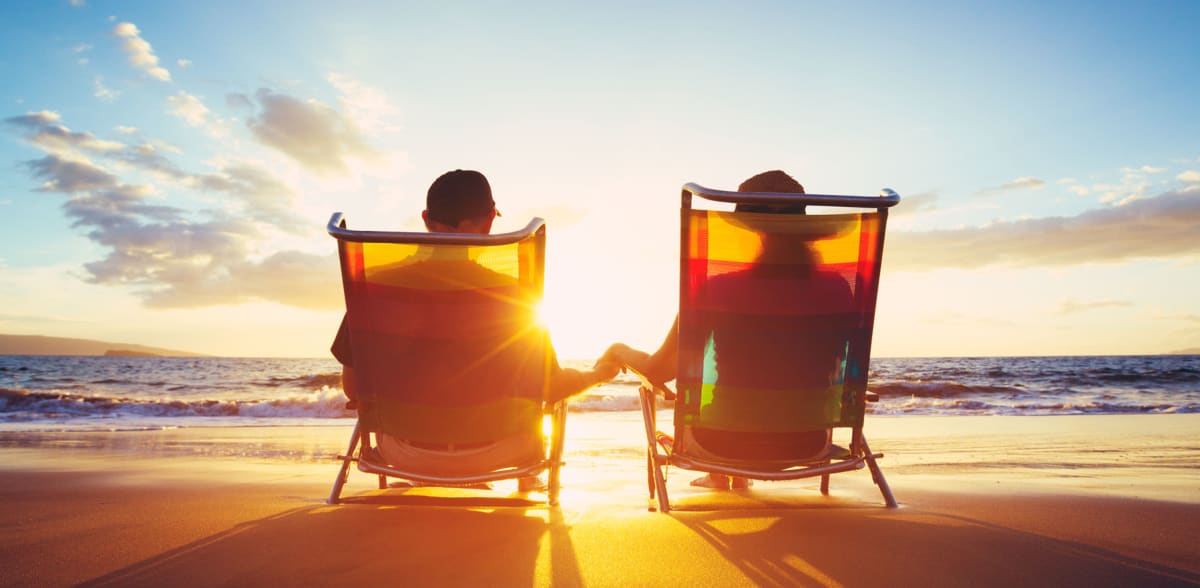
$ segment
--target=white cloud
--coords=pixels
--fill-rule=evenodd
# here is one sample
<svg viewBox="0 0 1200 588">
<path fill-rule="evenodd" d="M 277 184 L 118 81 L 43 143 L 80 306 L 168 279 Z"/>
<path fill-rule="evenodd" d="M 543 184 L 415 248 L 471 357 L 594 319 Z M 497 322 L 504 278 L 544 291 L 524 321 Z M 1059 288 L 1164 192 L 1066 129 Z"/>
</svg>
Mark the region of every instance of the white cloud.
<svg viewBox="0 0 1200 588">
<path fill-rule="evenodd" d="M 1037 188 L 1042 187 L 1045 183 L 1045 181 L 1034 177 L 1020 177 L 1002 186 L 1005 189 Z"/>
<path fill-rule="evenodd" d="M 228 135 L 229 128 L 224 121 L 217 117 L 211 116 L 211 112 L 198 97 L 182 91 L 166 98 L 170 108 L 168 112 L 173 115 L 180 118 L 192 127 L 205 128 L 209 134 L 215 137 L 224 137 Z"/>
<path fill-rule="evenodd" d="M 73 132 L 61 125 L 58 114 L 43 110 L 5 120 L 9 126 L 25 132 L 31 143 L 47 153 L 44 157 L 23 163 L 33 179 L 41 182 L 38 192 L 65 196 L 62 208 L 69 222 L 104 251 L 102 258 L 84 264 L 88 282 L 105 285 L 132 286 L 148 307 L 176 308 L 234 304 L 266 300 L 303 308 L 336 309 L 342 304 L 338 284 L 327 276 L 336 275 L 337 257 L 271 248 L 280 231 L 300 234 L 312 226 L 297 214 L 292 190 L 263 168 L 243 163 L 226 164 L 212 174 L 186 173 L 152 142 L 130 145 L 100 141 L 89 133 Z M 169 186 L 182 186 L 224 196 L 215 208 L 192 210 L 165 203 L 172 190 L 159 190 L 156 185 L 130 183 L 120 177 L 129 167 L 115 166 L 115 172 L 85 158 L 88 153 L 150 172 Z"/>
<path fill-rule="evenodd" d="M 1073 193 L 1082 196 L 1089 194 L 1090 190 L 1086 186 L 1078 185 L 1074 185 L 1068 189 Z"/>
<path fill-rule="evenodd" d="M 256 139 L 265 145 L 278 150 L 313 171 L 320 173 L 346 173 L 349 158 L 375 158 L 379 154 L 366 143 L 358 126 L 352 118 L 316 100 L 301 100 L 288 95 L 275 93 L 267 89 L 260 89 L 255 96 L 261 109 L 257 116 L 247 119 L 247 125 Z M 230 98 L 237 101 L 241 98 Z"/>
<path fill-rule="evenodd" d="M 1138 168 L 1125 167 L 1121 169 L 1122 175 L 1119 184 L 1097 184 L 1092 187 L 1092 192 L 1099 194 L 1098 201 L 1102 203 L 1118 206 L 1122 206 L 1146 197 L 1154 184 L 1147 178 L 1147 174 L 1158 173 L 1166 169 L 1146 165 Z"/>
<path fill-rule="evenodd" d="M 134 127 L 119 125 L 113 128 L 117 132 L 126 135 L 133 135 L 138 133 L 138 129 Z"/>
<path fill-rule="evenodd" d="M 59 122 L 62 118 L 57 112 L 45 110 L 40 111 L 34 111 L 28 112 L 24 115 L 8 119 L 8 122 L 23 124 L 47 125 Z"/>
<path fill-rule="evenodd" d="M 176 62 L 177 66 L 182 69 L 185 69 L 191 66 L 192 61 L 187 59 L 178 59 Z"/>
<path fill-rule="evenodd" d="M 171 107 L 169 111 L 172 115 L 176 116 L 182 119 L 191 126 L 196 127 L 201 127 L 205 125 L 208 115 L 210 111 L 203 103 L 200 99 L 183 91 L 167 98 L 168 103 Z"/>
<path fill-rule="evenodd" d="M 342 74 L 331 73 L 326 76 L 327 80 L 339 93 L 338 102 L 344 112 L 356 123 L 358 127 L 367 131 L 395 131 L 400 128 L 393 121 L 399 115 L 399 110 L 388 99 L 385 93 L 378 89 L 366 85 L 359 81 Z"/>
<path fill-rule="evenodd" d="M 1177 176 L 1176 179 L 1187 184 L 1195 184 L 1200 183 L 1200 171 L 1190 170 L 1182 173 Z"/>
<path fill-rule="evenodd" d="M 1166 192 L 1152 197 L 1133 200 L 1124 205 L 1091 210 L 1075 216 L 1038 218 L 998 223 L 989 226 L 921 232 L 896 231 L 888 235 L 887 266 L 892 269 L 973 268 L 991 265 L 1032 266 L 1061 266 L 1097 262 L 1114 262 L 1138 258 L 1200 257 L 1200 184 L 1189 188 Z"/>
<path fill-rule="evenodd" d="M 131 64 L 153 78 L 162 81 L 170 81 L 171 77 L 169 72 L 159 65 L 159 61 L 150 44 L 141 37 L 139 29 L 133 23 L 123 22 L 114 27 L 113 34 L 121 39 L 122 48 L 126 51 Z"/>
<path fill-rule="evenodd" d="M 120 93 L 109 88 L 103 84 L 103 78 L 97 75 L 94 79 L 94 96 L 104 101 L 109 102 L 113 101 L 119 97 Z"/>
<path fill-rule="evenodd" d="M 8 124 L 24 129 L 28 132 L 26 139 L 31 143 L 50 153 L 63 154 L 70 154 L 78 150 L 88 151 L 96 153 L 110 153 L 124 149 L 124 144 L 99 139 L 89 132 L 74 132 L 57 122 L 61 119 L 57 113 L 50 111 L 39 111 L 5 119 Z"/>
<path fill-rule="evenodd" d="M 44 192 L 59 192 L 69 194 L 115 188 L 118 182 L 116 176 L 89 162 L 70 159 L 54 154 L 49 154 L 41 159 L 25 162 L 33 176 L 44 180 L 38 190 Z"/>
</svg>

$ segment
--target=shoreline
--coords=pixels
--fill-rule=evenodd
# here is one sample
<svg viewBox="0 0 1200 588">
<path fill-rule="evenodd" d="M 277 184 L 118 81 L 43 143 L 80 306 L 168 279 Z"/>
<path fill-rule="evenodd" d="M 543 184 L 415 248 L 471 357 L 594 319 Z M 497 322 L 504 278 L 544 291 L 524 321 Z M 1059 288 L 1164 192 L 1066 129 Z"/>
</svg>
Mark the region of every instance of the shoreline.
<svg viewBox="0 0 1200 588">
<path fill-rule="evenodd" d="M 830 497 L 820 496 L 814 480 L 757 484 L 747 491 L 713 492 L 687 486 L 694 473 L 671 469 L 668 482 L 675 509 L 670 516 L 648 511 L 640 417 L 618 414 L 569 415 L 561 505 L 553 509 L 516 493 L 515 482 L 498 482 L 493 491 L 426 488 L 377 490 L 374 477 L 352 470 L 342 506 L 323 504 L 338 465 L 329 456 L 344 451 L 351 427 L 214 427 L 111 433 L 0 433 L 0 564 L 2 585 L 133 584 L 354 584 L 375 580 L 454 585 L 636 585 L 686 582 L 719 585 L 1115 585 L 1193 585 L 1200 582 L 1200 548 L 1195 541 L 1200 515 L 1200 415 L 1114 415 L 1014 417 L 868 417 L 866 431 L 901 507 L 886 510 L 866 471 L 832 476 Z"/>
</svg>

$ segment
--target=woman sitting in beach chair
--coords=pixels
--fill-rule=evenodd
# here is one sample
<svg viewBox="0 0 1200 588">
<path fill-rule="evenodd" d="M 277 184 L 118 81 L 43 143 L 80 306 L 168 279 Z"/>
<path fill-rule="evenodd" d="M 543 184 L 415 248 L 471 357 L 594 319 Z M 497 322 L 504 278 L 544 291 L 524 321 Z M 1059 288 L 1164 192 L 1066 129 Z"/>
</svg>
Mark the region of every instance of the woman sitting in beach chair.
<svg viewBox="0 0 1200 588">
<path fill-rule="evenodd" d="M 773 170 L 746 180 L 737 193 L 712 191 L 690 184 L 685 187 L 680 315 L 661 348 L 651 355 L 617 343 L 605 354 L 643 376 L 643 406 L 650 455 L 651 497 L 657 493 L 662 511 L 670 508 L 660 467 L 670 464 L 709 473 L 697 484 L 722 488 L 748 486 L 744 478 L 779 480 L 822 475 L 822 492 L 828 491 L 828 474 L 869 465 L 889 505 L 895 504 L 861 432 L 881 242 L 886 208 L 899 200 L 890 190 L 884 198 L 803 195 L 803 188 L 785 173 Z M 662 385 L 677 376 L 680 395 L 676 399 L 674 436 L 654 431 L 654 393 L 676 397 Z M 874 213 L 803 216 L 805 205 L 871 207 Z M 691 209 L 692 196 L 737 204 L 734 213 Z M 830 445 L 832 426 L 853 428 L 850 451 Z"/>
</svg>

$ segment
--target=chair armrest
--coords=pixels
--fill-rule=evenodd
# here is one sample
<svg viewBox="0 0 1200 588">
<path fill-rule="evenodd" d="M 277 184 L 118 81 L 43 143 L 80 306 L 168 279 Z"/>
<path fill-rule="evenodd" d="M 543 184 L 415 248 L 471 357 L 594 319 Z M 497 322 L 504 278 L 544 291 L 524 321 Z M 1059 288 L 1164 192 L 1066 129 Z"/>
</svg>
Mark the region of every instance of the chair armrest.
<svg viewBox="0 0 1200 588">
<path fill-rule="evenodd" d="M 636 375 L 641 381 L 644 388 L 651 390 L 666 400 L 676 400 L 676 393 L 663 383 L 653 381 L 645 375 L 632 366 L 627 364 L 623 364 L 624 368 Z"/>
</svg>

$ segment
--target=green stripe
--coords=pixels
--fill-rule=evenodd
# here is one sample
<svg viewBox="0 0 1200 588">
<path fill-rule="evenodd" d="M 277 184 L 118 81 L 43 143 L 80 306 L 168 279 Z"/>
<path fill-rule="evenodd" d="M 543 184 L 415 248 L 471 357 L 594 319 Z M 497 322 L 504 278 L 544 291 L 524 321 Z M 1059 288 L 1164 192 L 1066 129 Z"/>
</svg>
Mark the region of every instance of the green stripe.
<svg viewBox="0 0 1200 588">
<path fill-rule="evenodd" d="M 738 388 L 709 383 L 700 383 L 699 390 L 701 401 L 697 407 L 688 406 L 687 425 L 731 431 L 784 432 L 800 432 L 846 425 L 842 421 L 842 402 L 844 386 L 839 384 L 816 390 Z"/>
</svg>

